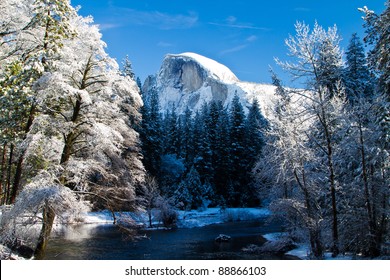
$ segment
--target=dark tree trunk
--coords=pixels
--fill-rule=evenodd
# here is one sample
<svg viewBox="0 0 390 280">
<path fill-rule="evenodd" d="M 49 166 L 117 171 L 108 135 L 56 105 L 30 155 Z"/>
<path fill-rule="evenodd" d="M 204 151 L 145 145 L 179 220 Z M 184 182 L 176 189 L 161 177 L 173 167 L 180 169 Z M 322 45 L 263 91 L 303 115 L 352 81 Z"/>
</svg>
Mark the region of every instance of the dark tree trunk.
<svg viewBox="0 0 390 280">
<path fill-rule="evenodd" d="M 6 159 L 7 143 L 4 143 L 3 146 L 2 151 L 1 164 L 1 168 L 0 172 L 1 172 L 0 182 L 1 200 L 0 202 L 1 204 L 2 205 L 6 203 L 6 186 L 4 183 L 6 174 L 7 173 L 6 166 Z M 2 185 L 4 184 L 4 186 Z M 2 188 L 4 187 L 4 189 Z"/>
<path fill-rule="evenodd" d="M 14 203 L 19 190 L 20 183 L 22 175 L 23 169 L 24 156 L 22 153 L 19 158 L 17 164 L 15 172 L 14 179 L 12 187 L 12 189 L 10 197 L 10 203 L 12 204 Z"/>
<path fill-rule="evenodd" d="M 60 163 L 62 164 L 68 161 L 69 160 L 72 153 L 72 152 L 74 141 L 73 133 L 72 132 L 67 135 L 66 136 L 64 140 L 65 144 L 62 153 Z"/>
<path fill-rule="evenodd" d="M 23 165 L 24 161 L 25 151 L 21 151 L 21 155 L 19 157 L 16 168 L 13 182 L 12 191 L 10 199 L 11 204 L 15 202 L 16 197 L 19 191 L 22 176 L 23 170 Z M 37 110 L 36 105 L 32 104 L 30 110 L 29 115 L 25 129 L 25 133 L 27 134 L 30 130 L 34 120 Z"/>
<path fill-rule="evenodd" d="M 38 240 L 36 248 L 34 254 L 35 259 L 43 259 L 45 255 L 46 248 L 50 237 L 51 232 L 55 217 L 55 213 L 53 209 L 49 204 L 47 201 L 46 203 L 43 210 L 43 218 L 41 231 Z"/>
<path fill-rule="evenodd" d="M 296 179 L 298 184 L 301 188 L 303 192 L 304 196 L 305 205 L 307 210 L 307 214 L 310 221 L 306 222 L 309 224 L 307 226 L 309 231 L 310 247 L 311 245 L 312 252 L 315 259 L 322 259 L 324 250 L 323 245 L 321 239 L 321 233 L 318 224 L 317 213 L 315 213 L 315 208 L 313 199 L 310 195 L 306 181 L 306 173 L 304 168 L 304 164 L 305 163 L 301 162 L 301 169 L 302 179 L 299 178 L 298 173 L 294 170 L 294 175 Z M 316 221 L 314 226 L 312 223 L 314 219 Z"/>
<path fill-rule="evenodd" d="M 62 164 L 68 161 L 69 160 L 72 153 L 73 147 L 74 149 L 74 144 L 77 139 L 76 131 L 71 131 L 71 132 L 67 134 L 64 138 L 64 140 L 65 144 L 62 152 L 61 159 L 60 163 Z M 82 104 L 81 100 L 77 98 L 73 111 L 71 120 L 74 124 L 78 121 Z"/>
<path fill-rule="evenodd" d="M 6 199 L 6 203 L 10 203 L 10 197 L 11 183 L 12 167 L 13 155 L 14 145 L 13 142 L 10 146 L 10 149 L 8 163 L 7 181 Z"/>
<path fill-rule="evenodd" d="M 322 93 L 320 89 L 319 94 L 321 105 L 321 112 L 318 116 L 321 124 L 323 128 L 324 135 L 326 143 L 326 148 L 327 162 L 329 173 L 330 193 L 331 197 L 332 213 L 332 236 L 333 240 L 332 251 L 332 256 L 335 257 L 339 254 L 339 244 L 338 221 L 338 216 L 336 194 L 336 179 L 333 161 L 333 150 L 332 135 L 330 129 L 330 127 L 323 103 L 324 103 L 324 98 Z"/>
</svg>

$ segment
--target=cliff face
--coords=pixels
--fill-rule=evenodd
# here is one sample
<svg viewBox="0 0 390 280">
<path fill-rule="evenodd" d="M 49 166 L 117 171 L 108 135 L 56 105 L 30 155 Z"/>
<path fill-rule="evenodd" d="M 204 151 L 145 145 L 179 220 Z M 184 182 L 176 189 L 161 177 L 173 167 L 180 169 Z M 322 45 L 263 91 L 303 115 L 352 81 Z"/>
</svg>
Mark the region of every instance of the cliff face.
<svg viewBox="0 0 390 280">
<path fill-rule="evenodd" d="M 248 108 L 254 97 L 257 98 L 265 114 L 266 106 L 274 96 L 274 87 L 270 85 L 265 85 L 252 83 L 242 82 L 225 66 L 215 61 L 191 52 L 177 55 L 166 55 L 159 72 L 156 76 L 149 76 L 146 80 L 143 87 L 143 91 L 146 97 L 155 89 L 159 95 L 161 111 L 165 112 L 175 106 L 178 114 L 183 114 L 187 107 L 194 112 L 201 109 L 204 102 L 209 102 L 213 100 L 222 102 L 224 106 L 228 106 L 236 93 L 239 96 L 244 108 Z"/>
</svg>

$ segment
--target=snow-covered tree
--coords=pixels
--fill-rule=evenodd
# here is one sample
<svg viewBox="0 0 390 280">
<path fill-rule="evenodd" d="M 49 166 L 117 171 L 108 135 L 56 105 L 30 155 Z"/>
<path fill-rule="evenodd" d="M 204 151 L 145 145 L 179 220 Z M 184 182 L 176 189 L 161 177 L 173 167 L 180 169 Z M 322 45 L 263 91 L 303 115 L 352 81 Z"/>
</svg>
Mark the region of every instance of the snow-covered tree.
<svg viewBox="0 0 390 280">
<path fill-rule="evenodd" d="M 193 135 L 192 134 L 193 139 L 194 155 L 194 165 L 199 173 L 202 182 L 209 182 L 212 180 L 213 176 L 212 151 L 211 149 L 210 136 L 207 125 L 209 124 L 209 104 L 204 103 L 200 112 L 197 112 L 194 118 Z"/>
<path fill-rule="evenodd" d="M 309 241 L 313 258 L 322 258 L 324 249 L 323 232 L 324 209 L 322 209 L 320 201 L 323 193 L 322 187 L 323 181 L 314 170 L 317 158 L 314 150 L 309 148 L 311 141 L 310 136 L 307 132 L 312 124 L 305 114 L 306 107 L 310 106 L 304 98 L 300 98 L 280 86 L 280 80 L 274 75 L 275 84 L 279 86 L 279 94 L 280 98 L 275 105 L 276 117 L 267 133 L 267 144 L 264 148 L 262 157 L 258 162 L 254 170 L 260 185 L 260 194 L 264 200 L 269 201 L 270 207 L 276 215 L 284 220 L 288 230 L 297 240 Z"/>
<path fill-rule="evenodd" d="M 311 31 L 308 25 L 298 22 L 296 25 L 296 35 L 286 40 L 286 44 L 289 51 L 289 55 L 296 60 L 292 62 L 285 62 L 277 61 L 280 66 L 290 73 L 293 79 L 305 79 L 306 87 L 304 90 L 295 90 L 293 93 L 306 101 L 306 104 L 311 104 L 300 109 L 299 113 L 304 114 L 306 119 L 311 120 L 310 129 L 304 132 L 309 139 L 310 145 L 306 148 L 313 150 L 318 157 L 316 165 L 317 170 L 322 170 L 318 174 L 322 179 L 328 191 L 323 190 L 329 198 L 329 206 L 331 215 L 329 217 L 332 230 L 332 251 L 335 256 L 339 253 L 339 226 L 337 193 L 338 183 L 335 167 L 335 155 L 338 144 L 338 132 L 342 121 L 343 107 L 343 88 L 340 81 L 340 76 L 342 63 L 341 58 L 341 53 L 339 47 L 339 39 L 336 27 L 329 28 L 327 31 L 316 23 Z"/>
<path fill-rule="evenodd" d="M 158 92 L 154 88 L 148 99 L 144 100 L 144 104 L 141 110 L 142 118 L 140 130 L 140 135 L 142 146 L 143 158 L 143 162 L 147 171 L 154 177 L 159 178 L 159 172 L 161 157 L 163 149 L 162 136 L 162 118 L 159 109 Z"/>
<path fill-rule="evenodd" d="M 242 191 L 242 187 L 246 185 L 246 181 L 247 177 L 245 173 L 246 173 L 247 169 L 245 139 L 245 123 L 246 117 L 241 103 L 238 96 L 235 95 L 230 106 L 230 147 L 230 151 L 229 155 L 231 160 L 229 169 L 231 173 L 232 187 L 232 192 L 233 191 L 230 195 L 231 203 L 234 205 L 240 205 L 243 192 Z"/>
<path fill-rule="evenodd" d="M 127 54 L 124 60 L 123 59 L 121 73 L 124 76 L 126 76 L 133 80 L 135 79 L 135 75 L 133 69 L 132 64 Z"/>
<path fill-rule="evenodd" d="M 144 205 L 146 212 L 147 210 L 149 226 L 151 229 L 153 226 L 152 221 L 153 215 L 152 211 L 157 205 L 158 200 L 160 196 L 160 191 L 156 179 L 150 176 L 146 176 L 146 177 L 140 188 L 142 204 Z"/>
<path fill-rule="evenodd" d="M 177 190 L 175 192 L 174 196 L 177 204 L 187 210 L 196 209 L 203 207 L 207 204 L 207 201 L 211 199 L 213 194 L 211 186 L 208 184 L 203 184 L 200 179 L 200 175 L 194 166 L 190 170 L 186 176 L 179 185 Z"/>
<path fill-rule="evenodd" d="M 380 255 L 382 243 L 388 229 L 386 223 L 383 222 L 388 212 L 389 205 L 383 201 L 389 196 L 389 190 L 386 182 L 388 175 L 386 169 L 387 160 L 385 154 L 387 154 L 385 145 L 381 139 L 381 129 L 377 122 L 377 115 L 383 106 L 388 106 L 385 98 L 383 96 L 369 99 L 361 97 L 355 101 L 348 115 L 348 120 L 349 126 L 345 136 L 341 141 L 341 145 L 345 148 L 341 151 L 343 160 L 338 167 L 342 170 L 340 178 L 344 200 L 341 213 L 344 224 L 341 235 L 343 246 L 354 253 L 372 257 L 376 257 Z M 356 237 L 352 241 L 349 237 L 352 235 Z"/>
<path fill-rule="evenodd" d="M 21 204 L 26 196 L 40 195 L 40 188 L 53 188 L 53 192 L 47 191 L 48 196 L 45 203 L 36 205 L 43 213 L 42 227 L 35 253 L 39 258 L 44 252 L 54 219 L 57 214 L 55 210 L 55 200 L 49 197 L 50 193 L 55 194 L 57 189 L 75 196 L 84 196 L 94 203 L 94 207 L 103 207 L 111 209 L 134 209 L 138 207 L 135 197 L 135 187 L 144 179 L 144 170 L 140 156 L 138 135 L 132 127 L 131 121 L 140 117 L 138 110 L 142 104 L 137 85 L 133 79 L 121 75 L 117 63 L 104 52 L 105 44 L 101 39 L 101 35 L 91 18 L 80 17 L 67 1 L 37 1 L 30 7 L 31 21 L 21 30 L 34 38 L 17 56 L 13 67 L 1 82 L 4 86 L 12 80 L 16 85 L 2 87 L 2 101 L 17 107 L 22 100 L 27 100 L 22 119 L 14 118 L 23 129 L 18 146 L 18 158 L 15 170 L 11 200 L 17 197 L 20 185 L 24 186 L 18 198 Z M 40 185 L 39 175 L 44 171 L 49 173 L 51 181 Z M 27 86 L 24 82 L 31 73 L 35 74 Z M 8 98 L 17 96 L 14 92 L 21 93 L 21 101 Z M 33 182 L 36 190 L 32 191 L 27 182 Z M 29 59 L 23 59 L 24 54 Z M 13 127 L 8 125 L 8 131 Z"/>
<path fill-rule="evenodd" d="M 191 164 L 193 164 L 194 156 L 194 148 L 192 144 L 193 140 L 193 124 L 192 113 L 188 107 L 187 107 L 183 116 L 179 116 L 181 125 L 180 124 L 181 131 L 180 129 L 181 136 L 180 141 L 181 139 L 180 147 L 181 145 L 181 150 L 180 148 L 181 153 L 179 156 L 184 159 L 185 164 L 187 168 L 188 169 L 189 169 Z"/>
<path fill-rule="evenodd" d="M 390 41 L 390 0 L 385 1 L 385 10 L 378 16 L 374 11 L 370 10 L 366 7 L 359 9 L 366 15 L 364 15 L 366 34 L 364 41 L 372 46 L 368 56 L 371 67 L 376 70 L 379 77 L 380 90 L 388 96 L 390 95 L 390 73 L 389 69 L 390 59 L 389 50 L 388 52 Z"/>
<path fill-rule="evenodd" d="M 261 150 L 265 143 L 264 134 L 268 126 L 268 121 L 264 117 L 261 112 L 258 100 L 254 99 L 249 110 L 246 120 L 245 124 L 246 146 L 247 152 L 248 162 L 249 166 L 253 167 L 253 165 L 258 159 L 261 153 Z"/>
<path fill-rule="evenodd" d="M 231 160 L 230 153 L 230 137 L 229 114 L 227 108 L 223 108 L 219 113 L 216 132 L 216 144 L 214 152 L 215 154 L 215 161 L 214 166 L 215 174 L 214 178 L 215 192 L 217 203 L 221 203 L 220 199 L 223 198 L 222 200 L 226 202 L 228 199 L 229 194 L 227 191 L 226 187 L 229 183 L 231 174 L 230 173 Z"/>
<path fill-rule="evenodd" d="M 354 33 L 351 38 L 346 52 L 346 66 L 343 73 L 343 82 L 345 86 L 346 96 L 349 102 L 353 102 L 357 100 L 361 97 L 369 97 L 373 95 L 374 85 L 372 81 L 373 77 L 370 73 L 369 69 L 367 65 L 367 61 L 364 48 L 362 43 L 360 39 L 356 33 Z"/>
<path fill-rule="evenodd" d="M 181 144 L 180 146 L 181 141 L 180 126 L 180 122 L 178 117 L 176 113 L 176 109 L 174 105 L 173 106 L 171 110 L 171 111 L 166 112 L 163 123 L 164 138 L 163 149 L 163 153 L 168 154 L 173 154 L 180 155 L 181 153 L 180 148 L 181 150 Z"/>
<path fill-rule="evenodd" d="M 2 75 L 2 101 L 10 106 L 4 107 L 12 112 L 16 105 L 18 109 L 10 115 L 5 113 L 4 115 L 9 117 L 8 122 L 16 122 L 18 129 L 22 128 L 20 143 L 25 142 L 27 133 L 29 132 L 33 123 L 34 119 L 39 112 L 38 96 L 36 90 L 37 82 L 44 72 L 50 71 L 53 67 L 53 63 L 57 60 L 59 52 L 63 45 L 64 40 L 70 38 L 76 34 L 70 26 L 70 18 L 75 15 L 75 11 L 67 0 L 46 2 L 48 1 L 35 0 L 26 2 L 24 6 L 16 5 L 16 7 L 14 2 L 6 3 L 11 6 L 10 9 L 21 8 L 18 12 L 23 14 L 22 20 L 17 20 L 11 24 L 13 31 L 9 35 L 2 38 L 7 47 L 14 50 L 9 57 L 7 66 L 8 70 L 6 75 Z M 22 178 L 26 143 L 23 145 L 17 145 L 18 158 L 15 169 L 10 200 L 13 203 L 20 188 Z M 7 125 L 9 129 L 13 126 Z M 5 24 L 6 28 L 10 25 Z M 10 40 L 7 36 L 11 36 Z"/>
</svg>

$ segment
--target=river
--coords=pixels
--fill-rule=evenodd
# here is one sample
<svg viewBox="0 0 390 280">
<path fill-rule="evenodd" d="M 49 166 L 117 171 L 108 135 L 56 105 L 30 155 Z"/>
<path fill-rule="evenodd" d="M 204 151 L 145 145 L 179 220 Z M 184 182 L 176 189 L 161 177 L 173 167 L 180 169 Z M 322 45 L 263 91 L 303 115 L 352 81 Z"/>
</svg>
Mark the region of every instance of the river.
<svg viewBox="0 0 390 280">
<path fill-rule="evenodd" d="M 68 227 L 58 231 L 54 234 L 49 242 L 45 259 L 52 260 L 141 260 L 163 260 L 174 259 L 179 260 L 194 259 L 198 260 L 211 259 L 282 259 L 289 258 L 289 256 L 252 254 L 243 252 L 242 249 L 250 244 L 260 245 L 267 241 L 261 236 L 267 233 L 278 232 L 282 229 L 278 224 L 268 224 L 263 220 L 258 221 L 240 222 L 216 224 L 198 228 L 187 228 L 167 230 L 142 230 L 138 233 L 143 237 L 136 241 L 132 240 L 116 227 L 112 225 L 91 226 L 85 225 Z M 214 239 L 220 234 L 225 234 L 231 236 L 230 242 L 217 243 Z"/>
</svg>

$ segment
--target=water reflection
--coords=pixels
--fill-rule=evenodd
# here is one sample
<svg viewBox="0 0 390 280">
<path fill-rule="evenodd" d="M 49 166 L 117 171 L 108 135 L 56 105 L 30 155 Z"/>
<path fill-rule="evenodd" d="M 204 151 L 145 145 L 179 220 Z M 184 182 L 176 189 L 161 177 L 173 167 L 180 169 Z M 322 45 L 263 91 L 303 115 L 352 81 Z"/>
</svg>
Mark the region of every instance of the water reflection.
<svg viewBox="0 0 390 280">
<path fill-rule="evenodd" d="M 86 225 L 75 227 L 68 227 L 57 230 L 55 236 L 49 241 L 46 259 L 95 259 L 114 260 L 137 259 L 231 259 L 269 259 L 280 258 L 280 256 L 260 256 L 243 253 L 241 249 L 250 244 L 262 245 L 265 241 L 261 234 L 280 231 L 280 225 L 265 225 L 263 221 L 244 222 L 213 225 L 200 228 L 167 230 L 141 231 L 139 235 L 145 235 L 143 239 L 136 241 L 131 240 L 115 226 L 109 225 L 94 227 Z M 231 241 L 226 243 L 219 243 L 214 240 L 220 234 L 226 234 L 232 237 Z"/>
</svg>

